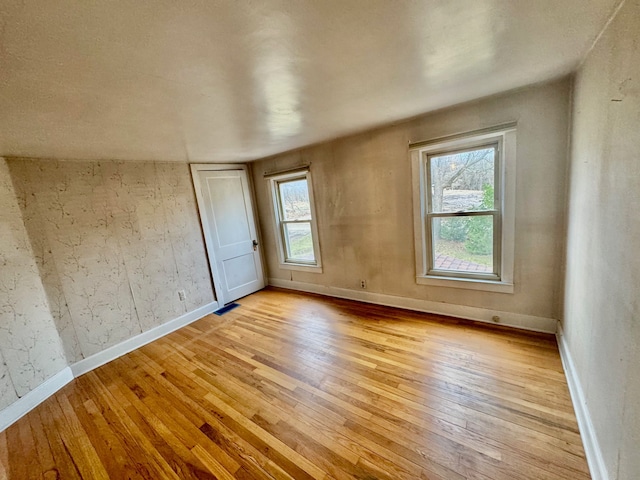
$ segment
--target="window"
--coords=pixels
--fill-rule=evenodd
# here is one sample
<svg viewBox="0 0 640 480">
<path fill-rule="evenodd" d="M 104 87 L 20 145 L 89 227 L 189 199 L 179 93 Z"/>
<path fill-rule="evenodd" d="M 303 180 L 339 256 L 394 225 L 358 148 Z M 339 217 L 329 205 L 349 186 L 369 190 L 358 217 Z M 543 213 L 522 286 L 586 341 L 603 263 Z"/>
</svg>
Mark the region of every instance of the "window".
<svg viewBox="0 0 640 480">
<path fill-rule="evenodd" d="M 416 278 L 418 283 L 424 284 L 513 293 L 513 252 L 515 185 L 515 126 L 511 125 L 432 141 L 412 146 L 410 151 L 413 165 L 414 187 L 414 218 L 416 249 Z"/>
<path fill-rule="evenodd" d="M 271 188 L 275 224 L 276 240 L 278 246 L 281 266 L 283 268 L 321 272 L 321 264 L 312 188 L 311 173 L 307 170 L 271 176 L 268 178 Z"/>
</svg>

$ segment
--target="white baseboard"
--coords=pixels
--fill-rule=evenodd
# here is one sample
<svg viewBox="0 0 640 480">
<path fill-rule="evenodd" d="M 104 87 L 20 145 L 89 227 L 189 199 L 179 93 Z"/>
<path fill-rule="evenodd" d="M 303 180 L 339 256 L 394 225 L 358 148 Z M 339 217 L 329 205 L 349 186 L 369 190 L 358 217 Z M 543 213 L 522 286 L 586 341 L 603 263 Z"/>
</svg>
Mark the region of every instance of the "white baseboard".
<svg viewBox="0 0 640 480">
<path fill-rule="evenodd" d="M 269 278 L 268 283 L 272 286 L 341 298 L 429 313 L 450 316 L 493 324 L 497 324 L 491 319 L 496 315 L 500 317 L 499 324 L 526 330 L 548 333 L 556 333 L 557 320 L 548 318 L 461 305 L 410 298 L 364 291 L 318 285 L 309 283 Z"/>
<path fill-rule="evenodd" d="M 17 421 L 67 384 L 74 379 L 74 377 L 70 367 L 67 367 L 62 370 L 42 383 L 0 412 L 0 432 L 4 430 Z"/>
<path fill-rule="evenodd" d="M 217 310 L 218 302 L 212 302 L 166 323 L 158 326 L 82 360 L 66 368 L 43 383 L 0 412 L 0 432 L 7 428 L 75 378 L 170 333 L 199 319 Z"/>
<path fill-rule="evenodd" d="M 558 324 L 558 329 L 556 335 L 561 358 L 578 424 L 590 472 L 593 480 L 609 480 L 609 477 L 602 453 L 591 418 L 581 384 L 560 324 Z"/>
<path fill-rule="evenodd" d="M 185 326 L 218 309 L 218 302 L 213 302 L 198 308 L 170 321 L 146 331 L 138 335 L 99 352 L 74 364 L 70 367 L 75 377 L 78 377 L 115 359 Z"/>
</svg>

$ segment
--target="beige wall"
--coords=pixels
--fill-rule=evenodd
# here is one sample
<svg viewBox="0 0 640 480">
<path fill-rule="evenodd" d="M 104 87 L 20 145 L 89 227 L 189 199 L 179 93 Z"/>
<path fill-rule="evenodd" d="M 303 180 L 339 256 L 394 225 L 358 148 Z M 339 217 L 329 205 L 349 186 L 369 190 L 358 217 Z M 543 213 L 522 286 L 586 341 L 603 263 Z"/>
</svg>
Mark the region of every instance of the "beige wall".
<svg viewBox="0 0 640 480">
<path fill-rule="evenodd" d="M 67 362 L 60 339 L 51 314 L 32 248 L 30 244 L 5 160 L 0 158 L 0 342 L 0 409 L 4 408 L 67 366 Z"/>
<path fill-rule="evenodd" d="M 569 99 L 569 80 L 564 80 L 514 92 L 431 114 L 387 128 L 376 130 L 259 161 L 253 164 L 254 181 L 269 277 L 358 290 L 360 279 L 367 279 L 367 291 L 550 318 L 558 318 L 561 301 L 559 293 L 563 239 L 565 178 Z M 409 143 L 511 122 L 518 121 L 518 135 L 515 267 L 515 294 L 506 294 L 417 285 L 415 279 L 414 240 L 412 211 L 411 172 L 408 150 Z M 279 269 L 270 211 L 268 186 L 263 173 L 311 162 L 324 270 L 322 274 L 295 272 Z"/>
<path fill-rule="evenodd" d="M 213 291 L 188 166 L 184 164 L 148 162 L 91 162 L 11 159 L 9 165 L 29 236 L 55 321 L 71 364 L 213 301 Z M 177 290 L 186 290 L 186 302 L 179 301 Z"/>
<path fill-rule="evenodd" d="M 640 238 L 640 75 L 640 1 L 628 0 L 603 35 L 577 75 L 574 95 L 567 258 L 566 297 L 563 329 L 570 353 L 573 359 L 609 475 L 610 480 L 636 479 L 640 472 Z"/>
</svg>

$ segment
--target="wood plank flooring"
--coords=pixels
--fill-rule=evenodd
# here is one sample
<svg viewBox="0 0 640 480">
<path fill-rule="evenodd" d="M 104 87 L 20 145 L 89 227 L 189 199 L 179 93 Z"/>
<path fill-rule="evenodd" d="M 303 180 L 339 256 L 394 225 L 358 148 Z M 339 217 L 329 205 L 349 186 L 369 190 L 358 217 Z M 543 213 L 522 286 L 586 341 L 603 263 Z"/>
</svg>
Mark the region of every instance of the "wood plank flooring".
<svg viewBox="0 0 640 480">
<path fill-rule="evenodd" d="M 0 435 L 0 479 L 315 479 L 580 480 L 590 478 L 555 340 L 551 335 L 532 334 L 383 307 L 268 288 L 241 300 L 241 306 L 220 317 L 212 315 L 78 378 Z"/>
</svg>

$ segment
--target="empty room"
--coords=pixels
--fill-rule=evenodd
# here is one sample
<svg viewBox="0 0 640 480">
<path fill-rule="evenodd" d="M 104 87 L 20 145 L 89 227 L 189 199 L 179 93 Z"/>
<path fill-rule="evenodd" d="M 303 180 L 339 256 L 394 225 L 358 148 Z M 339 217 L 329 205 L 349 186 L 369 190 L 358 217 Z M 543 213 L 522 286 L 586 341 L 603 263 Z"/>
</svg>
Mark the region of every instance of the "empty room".
<svg viewBox="0 0 640 480">
<path fill-rule="evenodd" d="M 640 480 L 640 55 L 640 0 L 186 0 L 180 1 L 0 0 L 0 480 L 43 479 Z"/>
</svg>

